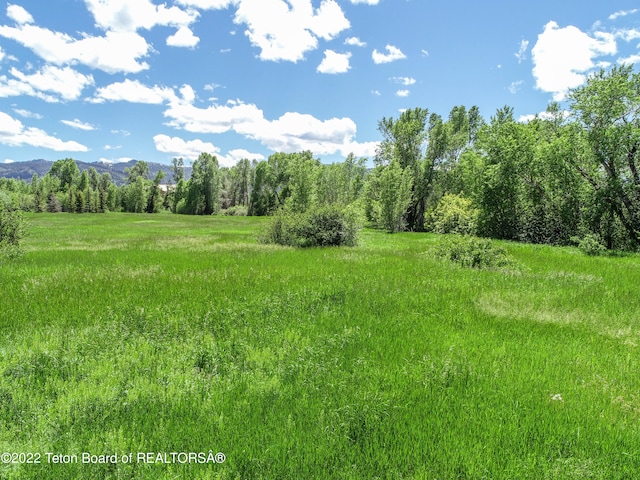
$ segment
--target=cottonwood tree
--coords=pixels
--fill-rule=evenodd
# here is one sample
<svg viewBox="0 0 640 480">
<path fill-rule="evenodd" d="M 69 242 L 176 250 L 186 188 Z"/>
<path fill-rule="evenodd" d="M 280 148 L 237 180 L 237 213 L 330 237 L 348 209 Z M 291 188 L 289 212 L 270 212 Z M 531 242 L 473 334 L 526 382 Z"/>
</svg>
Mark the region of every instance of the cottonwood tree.
<svg viewBox="0 0 640 480">
<path fill-rule="evenodd" d="M 413 182 L 413 172 L 409 169 L 402 169 L 398 161 L 394 160 L 383 169 L 380 175 L 378 183 L 379 192 L 378 196 L 379 206 L 379 221 L 381 226 L 391 233 L 401 231 L 405 229 L 408 208 L 412 205 L 413 199 L 413 194 L 412 190 Z"/>
<path fill-rule="evenodd" d="M 191 177 L 188 182 L 185 200 L 185 208 L 183 213 L 202 215 L 210 215 L 219 211 L 221 194 L 221 182 L 218 161 L 216 157 L 208 153 L 201 153 L 198 158 L 193 164 Z"/>
<path fill-rule="evenodd" d="M 585 85 L 570 91 L 569 99 L 572 116 L 578 127 L 575 141 L 581 142 L 584 147 L 582 154 L 572 159 L 573 166 L 584 177 L 598 197 L 600 201 L 606 204 L 625 229 L 630 241 L 635 245 L 640 244 L 640 176 L 638 162 L 640 158 L 640 74 L 633 72 L 632 65 L 614 66 L 608 73 L 603 70 L 589 77 Z"/>
<path fill-rule="evenodd" d="M 383 138 L 377 151 L 375 161 L 377 165 L 390 165 L 394 160 L 400 169 L 410 172 L 411 180 L 411 201 L 407 208 L 406 217 L 407 229 L 420 231 L 424 229 L 424 217 L 427 199 L 431 186 L 431 181 L 433 170 L 433 164 L 425 160 L 425 151 L 428 134 L 426 127 L 428 110 L 421 108 L 415 108 L 403 111 L 398 119 L 384 117 L 379 123 L 378 128 Z"/>
</svg>

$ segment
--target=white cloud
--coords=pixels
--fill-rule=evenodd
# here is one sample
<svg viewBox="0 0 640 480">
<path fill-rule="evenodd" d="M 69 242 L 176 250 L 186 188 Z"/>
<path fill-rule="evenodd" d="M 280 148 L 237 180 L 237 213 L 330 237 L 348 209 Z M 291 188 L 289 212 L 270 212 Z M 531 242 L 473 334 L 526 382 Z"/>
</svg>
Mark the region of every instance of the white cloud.
<svg viewBox="0 0 640 480">
<path fill-rule="evenodd" d="M 387 63 L 406 58 L 406 56 L 401 50 L 394 46 L 390 45 L 386 45 L 385 49 L 388 53 L 384 54 L 375 49 L 372 54 L 372 58 L 375 64 Z"/>
<path fill-rule="evenodd" d="M 270 121 L 264 120 L 250 124 L 244 124 L 234 130 L 252 139 L 258 140 L 272 150 L 291 153 L 310 149 L 315 155 L 340 153 L 346 155 L 352 151 L 362 156 L 374 155 L 375 149 L 371 144 L 361 144 L 354 141 L 356 130 L 356 124 L 349 118 L 334 118 L 327 120 L 320 120 L 308 114 L 302 114 L 295 112 L 287 112 L 276 120 Z"/>
<path fill-rule="evenodd" d="M 355 4 L 359 4 L 376 5 L 379 3 L 379 0 L 351 0 L 351 3 Z"/>
<path fill-rule="evenodd" d="M 174 6 L 167 8 L 165 4 L 155 5 L 149 0 L 85 0 L 88 9 L 93 15 L 97 26 L 107 31 L 134 32 L 141 28 L 149 30 L 157 25 L 182 27 L 187 26 L 194 22 L 198 16 L 198 12 L 191 9 L 186 11 Z"/>
<path fill-rule="evenodd" d="M 223 133 L 240 127 L 244 124 L 252 124 L 263 120 L 263 112 L 254 105 L 234 102 L 224 105 L 213 105 L 206 108 L 198 108 L 193 105 L 194 95 L 191 87 L 183 87 L 181 91 L 183 98 L 169 102 L 169 108 L 164 112 L 164 116 L 170 119 L 167 125 L 195 133 Z"/>
<path fill-rule="evenodd" d="M 543 91 L 552 93 L 555 100 L 559 101 L 564 99 L 568 90 L 580 86 L 586 79 L 586 74 L 595 67 L 606 65 L 601 62 L 597 64 L 593 60 L 602 55 L 614 55 L 617 51 L 616 43 L 613 35 L 600 32 L 596 32 L 592 37 L 573 26 L 560 28 L 557 23 L 552 21 L 545 26 L 543 33 L 539 35 L 536 45 L 532 48 L 532 57 L 534 65 L 533 74 L 536 80 L 536 87 Z"/>
<path fill-rule="evenodd" d="M 634 14 L 640 11 L 639 9 L 634 9 L 630 10 L 621 10 L 614 13 L 609 16 L 609 20 L 614 20 L 620 17 L 623 17 L 629 15 Z"/>
<path fill-rule="evenodd" d="M 521 87 L 524 83 L 522 80 L 518 80 L 511 83 L 508 89 L 511 94 L 516 94 L 517 92 Z"/>
<path fill-rule="evenodd" d="M 81 74 L 69 67 L 60 68 L 55 66 L 47 65 L 34 74 L 25 74 L 14 68 L 10 68 L 10 73 L 14 78 L 0 77 L 0 97 L 4 97 L 24 95 L 34 96 L 48 102 L 56 102 L 60 100 L 75 100 L 80 97 L 84 88 L 94 83 L 94 77 Z"/>
<path fill-rule="evenodd" d="M 397 96 L 402 97 L 407 97 L 410 95 L 410 91 L 406 89 L 402 89 L 404 90 L 398 90 L 396 93 Z"/>
<path fill-rule="evenodd" d="M 350 37 L 345 40 L 344 44 L 347 45 L 360 47 L 364 47 L 366 46 L 366 42 L 361 41 L 358 37 Z"/>
<path fill-rule="evenodd" d="M 245 33 L 253 45 L 261 49 L 259 59 L 276 61 L 285 60 L 295 62 L 302 59 L 305 53 L 317 48 L 318 39 L 331 40 L 344 30 L 350 27 L 350 23 L 346 18 L 342 10 L 335 0 L 323 0 L 315 11 L 310 0 L 297 0 L 290 3 L 283 0 L 240 0 L 234 19 L 235 23 L 248 25 Z"/>
<path fill-rule="evenodd" d="M 529 42 L 528 40 L 521 40 L 518 52 L 514 54 L 518 60 L 518 63 L 520 63 L 526 59 L 526 52 L 528 48 Z"/>
<path fill-rule="evenodd" d="M 83 152 L 89 151 L 87 147 L 75 141 L 63 141 L 58 138 L 49 135 L 42 130 L 33 127 L 25 128 L 22 123 L 3 112 L 0 112 L 0 143 L 9 146 L 30 146 L 49 149 L 56 151 Z"/>
<path fill-rule="evenodd" d="M 615 36 L 622 39 L 627 42 L 629 42 L 635 40 L 640 39 L 640 30 L 634 29 L 623 29 L 615 32 Z"/>
<path fill-rule="evenodd" d="M 345 155 L 352 151 L 364 156 L 374 155 L 375 146 L 372 142 L 361 144 L 354 141 L 357 125 L 349 118 L 334 118 L 327 120 L 320 120 L 310 115 L 289 111 L 275 120 L 266 119 L 262 110 L 253 104 L 246 104 L 240 101 L 231 101 L 224 105 L 212 105 L 206 108 L 199 108 L 193 105 L 194 97 L 192 89 L 186 85 L 182 90 L 182 98 L 172 101 L 164 114 L 169 120 L 168 125 L 180 129 L 195 133 L 222 133 L 232 131 L 250 139 L 259 141 L 273 151 L 292 152 L 310 150 L 316 154 L 333 154 L 339 152 Z"/>
<path fill-rule="evenodd" d="M 537 118 L 544 120 L 553 120 L 556 118 L 556 114 L 544 111 L 537 114 L 522 115 L 518 118 L 518 122 L 523 123 L 527 123 Z M 570 112 L 564 109 L 561 113 L 562 118 L 566 119 L 570 116 Z"/>
<path fill-rule="evenodd" d="M 15 163 L 15 161 L 11 159 L 5 159 L 3 162 L 3 163 L 8 164 Z"/>
<path fill-rule="evenodd" d="M 252 153 L 244 149 L 236 149 L 229 151 L 227 155 L 222 155 L 219 148 L 209 142 L 205 142 L 199 139 L 191 140 L 185 140 L 179 137 L 170 137 L 166 135 L 160 134 L 153 137 L 156 148 L 159 152 L 166 153 L 176 157 L 182 157 L 188 160 L 196 160 L 201 153 L 209 153 L 216 156 L 220 165 L 224 167 L 230 167 L 234 165 L 239 161 L 243 159 L 256 160 L 262 160 L 265 158 L 262 154 Z"/>
<path fill-rule="evenodd" d="M 25 109 L 18 109 L 14 108 L 13 110 L 19 115 L 25 118 L 43 119 L 44 117 L 43 115 L 36 113 L 30 111 Z"/>
<path fill-rule="evenodd" d="M 78 72 L 69 67 L 59 68 L 59 67 L 47 65 L 40 71 L 34 74 L 26 75 L 13 68 L 10 71 L 13 76 L 37 90 L 57 94 L 65 100 L 75 100 L 80 97 L 84 88 L 94 84 L 94 78 L 90 75 L 85 75 Z"/>
<path fill-rule="evenodd" d="M 372 90 L 371 93 L 376 96 L 381 96 L 381 92 L 378 90 Z"/>
<path fill-rule="evenodd" d="M 332 50 L 324 50 L 325 57 L 317 68 L 318 73 L 332 74 L 343 73 L 347 72 L 350 68 L 349 60 L 351 56 L 351 53 L 338 53 Z"/>
<path fill-rule="evenodd" d="M 18 24 L 26 24 L 33 23 L 34 20 L 30 13 L 23 8 L 23 7 L 18 5 L 8 4 L 7 9 L 7 16 L 13 20 Z"/>
<path fill-rule="evenodd" d="M 402 84 L 400 85 L 408 86 L 412 85 L 416 83 L 416 79 L 411 77 L 391 77 L 390 80 L 395 83 Z"/>
<path fill-rule="evenodd" d="M 616 61 L 621 64 L 636 64 L 640 63 L 640 54 L 636 54 L 626 57 L 620 58 Z"/>
<path fill-rule="evenodd" d="M 82 130 L 87 131 L 91 131 L 96 130 L 94 126 L 88 123 L 83 122 L 78 119 L 73 119 L 75 120 L 61 120 L 61 124 L 62 123 L 73 128 Z"/>
<path fill-rule="evenodd" d="M 108 159 L 103 157 L 102 156 L 99 160 L 100 163 L 110 164 L 117 163 L 127 163 L 135 159 L 128 157 L 121 157 Z"/>
<path fill-rule="evenodd" d="M 425 49 L 421 49 L 421 51 L 422 55 L 426 57 L 430 56 L 430 55 L 429 51 Z"/>
<path fill-rule="evenodd" d="M 94 96 L 90 101 L 94 103 L 103 103 L 106 101 L 125 101 L 133 103 L 154 104 L 162 104 L 177 98 L 172 88 L 156 86 L 151 87 L 145 86 L 137 80 L 131 80 L 127 79 L 122 82 L 113 83 L 105 87 L 102 87 L 97 90 Z"/>
<path fill-rule="evenodd" d="M 184 139 L 177 137 L 170 137 L 166 135 L 160 134 L 153 137 L 156 149 L 160 152 L 182 157 L 195 161 L 201 153 L 209 153 L 217 156 L 221 150 L 209 142 L 205 142 L 198 139 L 185 141 Z"/>
<path fill-rule="evenodd" d="M 110 73 L 122 72 L 127 73 L 136 73 L 149 68 L 148 64 L 137 61 L 148 54 L 150 47 L 144 38 L 134 32 L 117 32 L 107 31 L 104 37 L 96 37 L 85 35 L 80 39 L 76 39 L 64 33 L 53 31 L 33 25 L 22 25 L 18 27 L 0 26 L 0 36 L 14 40 L 32 51 L 47 62 L 57 65 L 69 65 L 80 63 Z"/>
<path fill-rule="evenodd" d="M 213 9 L 223 9 L 229 7 L 230 5 L 237 4 L 239 0 L 176 0 L 177 4 L 187 7 L 192 7 L 204 10 Z"/>
<path fill-rule="evenodd" d="M 265 159 L 264 155 L 250 152 L 244 149 L 234 149 L 229 151 L 226 158 L 232 159 L 234 164 L 241 160 L 245 159 L 252 160 L 261 160 Z"/>
<path fill-rule="evenodd" d="M 200 41 L 199 37 L 195 36 L 190 28 L 186 26 L 181 26 L 178 30 L 174 35 L 167 37 L 166 42 L 168 46 L 194 48 Z"/>
</svg>

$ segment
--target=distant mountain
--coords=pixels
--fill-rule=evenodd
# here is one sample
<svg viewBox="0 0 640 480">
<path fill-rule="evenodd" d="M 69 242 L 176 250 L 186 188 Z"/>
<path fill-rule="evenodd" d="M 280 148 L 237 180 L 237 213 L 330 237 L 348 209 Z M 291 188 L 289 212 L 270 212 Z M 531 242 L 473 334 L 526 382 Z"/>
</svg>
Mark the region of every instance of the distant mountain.
<svg viewBox="0 0 640 480">
<path fill-rule="evenodd" d="M 39 160 L 24 161 L 9 163 L 0 163 L 0 177 L 22 179 L 28 181 L 32 179 L 34 172 L 40 177 L 45 175 L 50 171 L 53 161 L 38 159 Z M 80 171 L 89 170 L 92 166 L 100 174 L 106 172 L 111 174 L 112 181 L 118 185 L 126 183 L 128 176 L 125 172 L 125 168 L 131 168 L 137 163 L 135 159 L 125 163 L 89 162 L 76 161 Z M 150 172 L 150 178 L 154 178 L 159 170 L 165 171 L 166 176 L 162 183 L 173 183 L 173 177 L 169 165 L 147 162 Z M 191 171 L 191 167 L 185 167 L 185 178 L 189 178 Z"/>
</svg>

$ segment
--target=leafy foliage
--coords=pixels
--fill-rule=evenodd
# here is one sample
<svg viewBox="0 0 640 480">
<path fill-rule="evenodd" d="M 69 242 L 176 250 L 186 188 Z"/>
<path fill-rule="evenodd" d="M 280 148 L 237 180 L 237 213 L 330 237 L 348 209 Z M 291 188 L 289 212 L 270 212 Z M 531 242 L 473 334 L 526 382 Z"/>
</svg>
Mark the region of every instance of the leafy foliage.
<svg viewBox="0 0 640 480">
<path fill-rule="evenodd" d="M 445 234 L 453 233 L 467 235 L 476 233 L 479 210 L 473 207 L 471 200 L 460 195 L 456 194 L 445 194 L 440 200 L 434 209 L 429 214 L 426 219 L 427 229 L 436 233 Z"/>
<path fill-rule="evenodd" d="M 463 267 L 476 268 L 480 269 L 485 268 L 505 267 L 512 263 L 507 254 L 505 249 L 494 244 L 491 240 L 472 236 L 460 237 L 462 236 L 453 235 L 445 238 L 438 247 L 436 253 L 438 257 L 448 260 Z"/>
<path fill-rule="evenodd" d="M 578 247 L 580 251 L 586 255 L 591 256 L 596 256 L 601 255 L 607 250 L 601 239 L 599 235 L 588 233 L 582 238 L 574 237 L 573 240 L 576 241 Z"/>
<path fill-rule="evenodd" d="M 8 210 L 0 206 L 0 258 L 4 257 L 11 258 L 20 256 L 24 253 L 21 247 L 21 242 L 26 233 L 27 224 L 23 217 L 22 212 L 15 210 Z"/>
<path fill-rule="evenodd" d="M 268 243 L 298 247 L 354 246 L 357 244 L 359 225 L 355 215 L 335 207 L 326 207 L 303 213 L 292 213 L 281 211 L 275 216 L 262 235 L 260 239 L 263 243 Z"/>
</svg>

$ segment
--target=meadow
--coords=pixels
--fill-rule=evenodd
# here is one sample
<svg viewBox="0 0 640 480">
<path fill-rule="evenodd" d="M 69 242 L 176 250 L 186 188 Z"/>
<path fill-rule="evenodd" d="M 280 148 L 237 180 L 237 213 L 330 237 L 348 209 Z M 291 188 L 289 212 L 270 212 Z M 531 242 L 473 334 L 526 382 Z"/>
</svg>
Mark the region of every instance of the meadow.
<svg viewBox="0 0 640 480">
<path fill-rule="evenodd" d="M 627 479 L 640 477 L 640 255 L 588 257 L 576 249 L 500 242 L 514 261 L 508 267 L 478 270 L 456 266 L 433 255 L 443 236 L 363 230 L 357 247 L 300 249 L 259 244 L 255 238 L 265 218 L 114 214 L 30 214 L 24 256 L 0 265 L 0 478 L 7 479 L 575 479 Z"/>
</svg>

